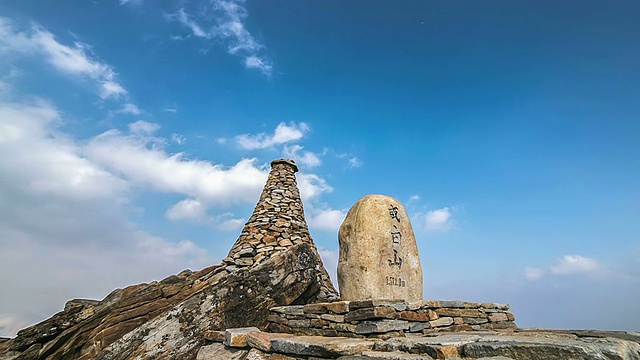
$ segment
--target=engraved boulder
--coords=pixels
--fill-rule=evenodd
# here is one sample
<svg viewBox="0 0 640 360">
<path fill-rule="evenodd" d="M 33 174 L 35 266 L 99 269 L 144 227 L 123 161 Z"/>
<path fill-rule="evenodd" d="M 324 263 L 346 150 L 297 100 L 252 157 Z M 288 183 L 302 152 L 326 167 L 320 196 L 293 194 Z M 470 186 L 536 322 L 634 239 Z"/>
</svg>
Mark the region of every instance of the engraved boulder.
<svg viewBox="0 0 640 360">
<path fill-rule="evenodd" d="M 409 218 L 402 204 L 393 197 L 382 195 L 366 195 L 355 203 L 349 211 L 339 230 L 339 240 L 338 283 L 342 300 L 387 299 L 401 299 L 407 301 L 422 301 L 422 290 L 423 286 L 422 271 L 415 238 Z"/>
</svg>

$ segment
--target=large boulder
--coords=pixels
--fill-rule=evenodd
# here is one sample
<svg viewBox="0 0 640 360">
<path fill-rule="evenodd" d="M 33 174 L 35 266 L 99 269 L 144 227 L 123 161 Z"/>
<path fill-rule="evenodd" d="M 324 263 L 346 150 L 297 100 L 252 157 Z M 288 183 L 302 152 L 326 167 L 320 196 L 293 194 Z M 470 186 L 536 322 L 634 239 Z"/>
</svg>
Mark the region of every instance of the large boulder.
<svg viewBox="0 0 640 360">
<path fill-rule="evenodd" d="M 416 242 L 409 218 L 402 204 L 395 198 L 383 195 L 367 195 L 356 202 L 349 211 L 339 230 L 339 244 L 338 281 L 342 300 L 387 299 L 401 299 L 409 302 L 422 300 L 422 271 Z"/>
</svg>

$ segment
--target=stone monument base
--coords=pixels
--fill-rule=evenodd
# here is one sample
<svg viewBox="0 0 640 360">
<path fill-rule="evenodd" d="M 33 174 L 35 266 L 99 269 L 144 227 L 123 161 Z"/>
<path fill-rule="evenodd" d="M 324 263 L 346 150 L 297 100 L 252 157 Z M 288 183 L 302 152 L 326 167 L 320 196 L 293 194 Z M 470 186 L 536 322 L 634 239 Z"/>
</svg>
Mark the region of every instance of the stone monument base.
<svg viewBox="0 0 640 360">
<path fill-rule="evenodd" d="M 326 336 L 330 337 L 375 338 L 387 339 L 402 334 L 426 334 L 436 332 L 469 331 L 504 329 L 517 329 L 514 316 L 509 310 L 509 304 L 485 303 L 477 303 L 461 301 L 440 301 L 426 300 L 415 302 L 405 302 L 401 300 L 362 300 L 275 307 L 270 309 L 267 329 L 272 332 L 305 335 Z"/>
</svg>

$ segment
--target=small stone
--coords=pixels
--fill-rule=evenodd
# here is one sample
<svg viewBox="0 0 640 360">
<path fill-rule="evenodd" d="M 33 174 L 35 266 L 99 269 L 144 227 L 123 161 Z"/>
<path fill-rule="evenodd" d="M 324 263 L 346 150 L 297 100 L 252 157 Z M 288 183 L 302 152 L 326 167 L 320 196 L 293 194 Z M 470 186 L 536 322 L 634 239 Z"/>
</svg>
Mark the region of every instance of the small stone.
<svg viewBox="0 0 640 360">
<path fill-rule="evenodd" d="M 224 335 L 225 336 L 224 345 L 231 347 L 246 347 L 247 343 L 246 339 L 249 332 L 255 331 L 259 331 L 259 329 L 255 327 L 248 327 L 244 328 L 240 328 L 230 329 L 225 330 Z"/>
<path fill-rule="evenodd" d="M 395 311 L 392 307 L 384 306 L 379 306 L 374 308 L 365 308 L 352 311 L 348 313 L 344 316 L 344 321 L 350 322 L 351 321 L 368 320 L 386 318 L 392 319 L 395 318 Z"/>
<path fill-rule="evenodd" d="M 399 313 L 397 317 L 400 319 L 404 320 L 415 321 L 419 321 L 426 322 L 430 320 L 429 315 L 426 313 L 418 313 L 414 311 L 404 311 Z"/>
<path fill-rule="evenodd" d="M 345 322 L 345 315 L 329 314 L 323 314 L 319 316 L 321 317 L 321 319 L 329 321 L 336 323 L 341 323 Z"/>
<path fill-rule="evenodd" d="M 325 304 L 320 303 L 322 304 L 310 304 L 304 305 L 303 310 L 305 314 L 321 314 L 325 313 L 327 310 Z"/>
<path fill-rule="evenodd" d="M 425 329 L 428 329 L 430 326 L 431 325 L 427 322 L 410 322 L 409 325 L 409 332 L 420 332 Z"/>
<path fill-rule="evenodd" d="M 349 302 L 347 301 L 337 301 L 339 302 L 327 303 L 324 306 L 326 307 L 327 311 L 337 314 L 344 314 L 348 312 L 349 310 Z"/>
<path fill-rule="evenodd" d="M 251 257 L 255 255 L 255 250 L 251 247 L 247 248 L 245 248 L 239 251 L 238 254 L 241 257 Z"/>
<path fill-rule="evenodd" d="M 507 314 L 503 313 L 492 313 L 490 314 L 489 314 L 488 318 L 490 322 L 497 322 L 508 321 L 508 319 Z"/>
<path fill-rule="evenodd" d="M 381 321 L 369 322 L 364 322 L 356 325 L 356 334 L 384 333 L 394 331 L 409 330 L 409 322 L 402 320 L 379 320 Z"/>
<path fill-rule="evenodd" d="M 225 335 L 223 331 L 222 331 L 209 330 L 204 332 L 203 337 L 206 340 L 216 342 L 224 342 L 225 338 Z"/>
<path fill-rule="evenodd" d="M 442 317 L 438 319 L 430 321 L 429 323 L 432 328 L 437 327 L 447 326 L 453 324 L 453 318 L 451 317 Z"/>
<path fill-rule="evenodd" d="M 249 351 L 244 359 L 245 360 L 268 360 L 269 358 L 261 351 L 257 349 L 253 348 L 249 350 Z"/>
<path fill-rule="evenodd" d="M 262 351 L 268 352 L 272 352 L 271 345 L 271 340 L 276 338 L 290 337 L 294 335 L 286 334 L 279 334 L 257 331 L 247 333 L 246 338 L 247 345 L 252 348 L 256 348 Z"/>
<path fill-rule="evenodd" d="M 489 321 L 487 318 L 467 317 L 463 317 L 463 321 L 465 324 L 472 325 L 476 325 L 486 323 Z"/>
</svg>

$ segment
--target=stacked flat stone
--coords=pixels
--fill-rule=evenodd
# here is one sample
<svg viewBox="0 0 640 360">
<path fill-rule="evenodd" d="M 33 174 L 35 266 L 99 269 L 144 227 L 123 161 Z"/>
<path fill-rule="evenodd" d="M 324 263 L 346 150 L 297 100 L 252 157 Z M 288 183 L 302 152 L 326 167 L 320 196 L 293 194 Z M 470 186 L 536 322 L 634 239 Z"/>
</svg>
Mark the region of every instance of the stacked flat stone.
<svg viewBox="0 0 640 360">
<path fill-rule="evenodd" d="M 295 173 L 299 169 L 293 160 L 279 159 L 271 162 L 271 170 L 259 200 L 251 216 L 245 225 L 241 234 L 231 249 L 228 255 L 223 261 L 226 270 L 230 272 L 243 267 L 252 266 L 294 245 L 305 243 L 313 244 L 304 215 L 303 207 L 296 181 Z"/>
<path fill-rule="evenodd" d="M 268 330 L 275 332 L 302 335 L 387 338 L 406 333 L 428 334 L 434 332 L 468 331 L 506 329 L 516 329 L 514 316 L 509 310 L 509 305 L 493 303 L 476 303 L 460 301 L 439 301 L 427 300 L 409 303 L 398 300 L 364 300 L 360 301 L 343 301 L 292 306 L 273 307 L 270 311 Z"/>
</svg>

